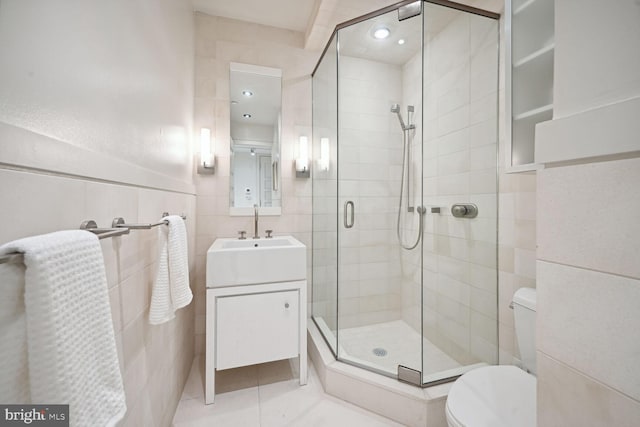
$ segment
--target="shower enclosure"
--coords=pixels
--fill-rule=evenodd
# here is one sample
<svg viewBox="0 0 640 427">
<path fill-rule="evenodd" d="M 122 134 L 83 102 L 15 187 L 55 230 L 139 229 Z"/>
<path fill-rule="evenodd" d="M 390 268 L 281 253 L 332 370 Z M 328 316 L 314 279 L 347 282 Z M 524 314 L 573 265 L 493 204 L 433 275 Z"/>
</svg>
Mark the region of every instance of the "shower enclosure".
<svg viewBox="0 0 640 427">
<path fill-rule="evenodd" d="M 497 169 L 498 121 L 498 15 L 446 1 L 405 1 L 338 26 L 313 73 L 313 157 L 313 243 L 312 318 L 338 360 L 421 386 L 451 379 L 474 367 L 498 362 L 497 277 Z"/>
</svg>

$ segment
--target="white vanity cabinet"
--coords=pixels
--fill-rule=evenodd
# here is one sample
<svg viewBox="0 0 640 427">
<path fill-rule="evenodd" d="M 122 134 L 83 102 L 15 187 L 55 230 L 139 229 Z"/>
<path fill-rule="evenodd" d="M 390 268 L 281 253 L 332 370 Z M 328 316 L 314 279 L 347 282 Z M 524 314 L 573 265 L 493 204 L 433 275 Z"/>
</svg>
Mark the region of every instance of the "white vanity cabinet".
<svg viewBox="0 0 640 427">
<path fill-rule="evenodd" d="M 278 360 L 299 357 L 300 386 L 307 383 L 306 308 L 306 280 L 284 282 L 211 288 L 207 288 L 206 344 L 205 403 L 213 403 L 215 391 L 215 371 Z"/>
</svg>

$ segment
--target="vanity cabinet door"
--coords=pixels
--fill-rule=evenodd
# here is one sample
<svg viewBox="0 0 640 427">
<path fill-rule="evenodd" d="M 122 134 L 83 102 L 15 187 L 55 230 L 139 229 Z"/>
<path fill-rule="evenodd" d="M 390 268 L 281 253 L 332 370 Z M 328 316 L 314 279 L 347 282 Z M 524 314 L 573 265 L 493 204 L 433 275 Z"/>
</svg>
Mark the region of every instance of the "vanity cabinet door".
<svg viewBox="0 0 640 427">
<path fill-rule="evenodd" d="M 225 369 L 296 357 L 299 353 L 299 294 L 298 290 L 219 297 L 216 301 L 216 330 L 215 334 L 216 360 L 216 369 Z"/>
</svg>

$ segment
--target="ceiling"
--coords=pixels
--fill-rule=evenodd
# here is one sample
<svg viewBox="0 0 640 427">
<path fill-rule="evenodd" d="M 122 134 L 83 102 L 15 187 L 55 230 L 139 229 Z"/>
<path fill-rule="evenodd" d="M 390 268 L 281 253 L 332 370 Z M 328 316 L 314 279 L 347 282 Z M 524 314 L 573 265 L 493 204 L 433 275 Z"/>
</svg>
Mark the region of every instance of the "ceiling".
<svg viewBox="0 0 640 427">
<path fill-rule="evenodd" d="M 305 49 L 322 51 L 328 41 L 336 25 L 399 2 L 398 0 L 219 0 L 193 0 L 195 10 L 203 13 L 301 32 L 305 33 Z M 351 43 L 341 43 L 342 53 L 353 56 L 375 60 L 385 59 L 387 63 L 402 64 L 420 48 L 421 29 L 419 22 L 410 23 L 413 19 L 397 22 L 395 11 L 346 28 L 342 33 L 349 36 Z M 448 8 L 431 5 L 427 19 L 428 31 L 433 35 L 446 26 L 456 15 Z M 504 0 L 458 0 L 458 3 L 501 14 L 504 7 Z M 386 40 L 373 40 L 370 35 L 373 26 L 380 24 L 383 20 L 392 31 L 392 36 Z M 405 39 L 406 43 L 402 46 L 396 45 L 399 38 Z M 390 44 L 394 45 L 394 49 L 389 49 Z"/>
<path fill-rule="evenodd" d="M 193 0 L 194 9 L 207 14 L 245 21 L 302 32 L 306 32 L 312 15 L 314 13 L 317 0 L 203 0 Z"/>
</svg>

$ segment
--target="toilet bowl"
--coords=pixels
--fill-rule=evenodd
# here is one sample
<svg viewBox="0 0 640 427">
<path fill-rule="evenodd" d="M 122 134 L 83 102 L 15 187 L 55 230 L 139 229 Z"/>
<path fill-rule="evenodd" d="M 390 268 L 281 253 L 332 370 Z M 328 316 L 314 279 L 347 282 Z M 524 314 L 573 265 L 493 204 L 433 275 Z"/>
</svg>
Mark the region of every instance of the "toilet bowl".
<svg viewBox="0 0 640 427">
<path fill-rule="evenodd" d="M 446 402 L 446 418 L 449 427 L 536 427 L 536 377 L 515 366 L 503 365 L 501 366 L 488 366 L 470 371 L 461 376 L 452 386 Z M 524 368 L 535 373 L 535 310 L 536 298 L 535 289 L 523 288 L 514 293 L 513 305 L 515 310 L 516 332 Z"/>
<path fill-rule="evenodd" d="M 476 369 L 465 374 L 456 381 L 449 393 L 446 405 L 446 416 L 449 427 L 536 427 L 536 381 L 535 377 L 514 366 L 492 366 Z"/>
</svg>

